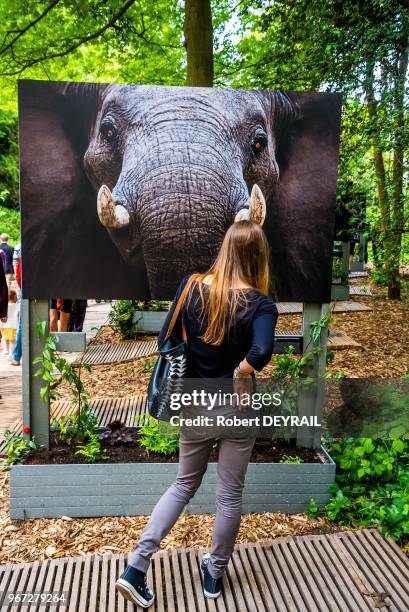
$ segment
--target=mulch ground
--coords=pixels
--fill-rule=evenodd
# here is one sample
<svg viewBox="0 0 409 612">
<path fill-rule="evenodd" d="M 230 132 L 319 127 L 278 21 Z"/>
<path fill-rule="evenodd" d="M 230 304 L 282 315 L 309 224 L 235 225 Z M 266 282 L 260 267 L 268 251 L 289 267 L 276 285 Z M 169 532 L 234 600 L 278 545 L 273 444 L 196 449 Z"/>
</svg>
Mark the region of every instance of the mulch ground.
<svg viewBox="0 0 409 612">
<path fill-rule="evenodd" d="M 144 516 L 132 517 L 110 517 L 87 519 L 74 519 L 67 517 L 58 520 L 46 519 L 11 521 L 8 512 L 8 472 L 0 472 L 0 563 L 28 562 L 64 556 L 75 556 L 87 553 L 101 554 L 126 552 L 134 547 L 148 519 Z M 334 360 L 328 369 L 340 371 L 351 377 L 378 377 L 382 378 L 401 377 L 408 372 L 407 347 L 409 343 L 409 297 L 408 292 L 400 303 L 387 300 L 385 291 L 370 285 L 374 296 L 354 299 L 372 307 L 372 312 L 335 314 L 331 325 L 333 329 L 343 331 L 361 344 L 363 348 L 334 351 Z M 83 373 L 85 387 L 92 397 L 122 397 L 146 392 L 147 385 L 155 357 L 141 358 L 130 363 L 104 366 L 93 366 L 91 374 Z M 238 538 L 239 543 L 260 541 L 283 536 L 339 531 L 339 527 L 321 519 L 313 520 L 301 514 L 288 516 L 268 512 L 260 514 L 243 515 Z M 163 544 L 163 548 L 196 546 L 210 547 L 214 515 L 182 515 Z M 301 315 L 286 315 L 279 318 L 277 330 L 298 331 L 301 326 Z M 118 341 L 118 336 L 108 329 L 101 333 L 99 341 Z M 70 395 L 66 387 L 60 386 L 61 397 L 68 399 Z M 268 374 L 274 367 L 273 363 L 263 373 Z M 360 278 L 357 284 L 364 284 Z"/>
<path fill-rule="evenodd" d="M 334 351 L 334 361 L 327 367 L 331 371 L 339 371 L 352 378 L 400 378 L 408 372 L 409 366 L 406 346 L 409 346 L 409 291 L 405 292 L 403 301 L 398 302 L 387 299 L 385 290 L 370 284 L 373 297 L 357 298 L 353 300 L 372 307 L 372 311 L 334 314 L 330 328 L 344 332 L 359 343 L 362 347 Z M 84 371 L 82 377 L 86 389 L 91 397 L 122 397 L 145 393 L 156 356 L 151 356 L 125 363 L 93 366 L 90 374 Z M 282 315 L 278 320 L 277 331 L 299 331 L 301 327 L 302 315 Z M 118 335 L 105 326 L 101 331 L 98 341 L 118 341 Z M 70 399 L 68 387 L 60 384 L 59 391 L 62 399 Z M 273 357 L 272 363 L 263 370 L 263 376 L 269 376 L 275 369 Z M 367 279 L 356 279 L 355 283 L 369 284 Z M 156 336 L 144 336 L 145 340 Z"/>
<path fill-rule="evenodd" d="M 8 514 L 8 473 L 0 472 L 0 564 L 27 562 L 62 557 L 73 557 L 89 553 L 100 555 L 110 553 L 125 553 L 134 548 L 149 517 L 144 516 L 128 517 L 110 517 L 79 519 L 67 517 L 59 519 L 40 519 L 21 521 L 11 521 Z M 242 543 L 273 539 L 277 537 L 318 533 L 328 533 L 340 531 L 340 526 L 330 524 L 322 519 L 312 520 L 301 514 L 287 516 L 277 513 L 243 514 L 237 542 Z M 189 515 L 183 514 L 162 544 L 163 549 L 186 547 L 210 547 L 214 515 Z"/>
</svg>

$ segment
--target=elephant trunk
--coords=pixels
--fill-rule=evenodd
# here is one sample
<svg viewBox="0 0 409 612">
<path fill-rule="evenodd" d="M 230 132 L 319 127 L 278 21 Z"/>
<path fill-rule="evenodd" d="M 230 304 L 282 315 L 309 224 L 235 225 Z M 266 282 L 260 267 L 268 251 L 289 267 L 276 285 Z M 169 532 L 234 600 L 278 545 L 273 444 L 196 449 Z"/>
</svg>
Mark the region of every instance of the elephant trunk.
<svg viewBox="0 0 409 612">
<path fill-rule="evenodd" d="M 209 168 L 198 170 L 187 167 L 172 168 L 168 166 L 162 178 L 156 170 L 153 176 L 148 174 L 143 177 L 139 186 L 136 210 L 143 255 L 149 280 L 152 298 L 157 299 L 173 295 L 179 281 L 187 274 L 193 272 L 203 272 L 211 266 L 227 230 L 233 221 L 237 210 L 248 201 L 247 187 L 232 179 L 230 186 Z"/>
</svg>

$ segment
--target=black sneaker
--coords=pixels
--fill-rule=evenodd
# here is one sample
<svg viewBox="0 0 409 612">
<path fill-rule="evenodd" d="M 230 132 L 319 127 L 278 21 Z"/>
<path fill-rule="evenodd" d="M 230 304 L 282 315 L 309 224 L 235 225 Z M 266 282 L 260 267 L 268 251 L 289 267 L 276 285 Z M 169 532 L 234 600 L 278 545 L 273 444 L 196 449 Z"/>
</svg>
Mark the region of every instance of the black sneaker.
<svg viewBox="0 0 409 612">
<path fill-rule="evenodd" d="M 155 593 L 149 589 L 146 583 L 146 574 L 129 565 L 118 579 L 116 582 L 116 590 L 122 594 L 124 598 L 142 607 L 147 608 L 152 605 L 155 599 Z"/>
<path fill-rule="evenodd" d="M 223 581 L 222 578 L 213 578 L 210 574 L 208 569 L 208 565 L 210 557 L 210 553 L 205 553 L 202 558 L 201 564 L 200 566 L 202 574 L 203 582 L 203 588 L 204 594 L 206 598 L 215 599 L 221 594 Z"/>
</svg>

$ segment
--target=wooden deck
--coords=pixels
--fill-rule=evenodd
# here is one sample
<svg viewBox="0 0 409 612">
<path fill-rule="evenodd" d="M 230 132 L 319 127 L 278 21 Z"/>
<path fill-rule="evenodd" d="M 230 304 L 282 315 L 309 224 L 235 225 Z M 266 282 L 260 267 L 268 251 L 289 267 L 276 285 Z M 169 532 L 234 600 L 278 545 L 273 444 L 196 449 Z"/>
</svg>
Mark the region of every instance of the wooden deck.
<svg viewBox="0 0 409 612">
<path fill-rule="evenodd" d="M 407 612 L 409 599 L 409 561 L 392 541 L 384 538 L 376 530 L 361 530 L 354 532 L 281 538 L 271 541 L 236 546 L 225 576 L 223 593 L 216 601 L 208 600 L 203 597 L 199 564 L 204 551 L 196 549 L 175 549 L 155 554 L 148 575 L 148 581 L 156 592 L 156 599 L 151 612 L 368 612 L 376 610 L 383 612 Z M 135 606 L 116 594 L 114 586 L 116 579 L 126 566 L 127 555 L 88 556 L 74 558 L 63 558 L 27 564 L 0 566 L 0 592 L 10 591 L 65 592 L 69 598 L 68 606 L 58 604 L 47 609 L 74 612 L 141 612 L 142 608 Z M 39 610 L 40 606 L 9 605 L 3 601 L 1 611 Z"/>
<path fill-rule="evenodd" d="M 328 341 L 327 345 L 330 350 L 343 350 L 353 348 L 364 348 L 359 343 L 342 331 L 331 330 L 329 333 Z"/>
<path fill-rule="evenodd" d="M 368 272 L 364 271 L 354 271 L 349 273 L 349 278 L 350 280 L 360 278 L 368 278 L 369 276 Z"/>
<path fill-rule="evenodd" d="M 349 289 L 349 291 L 351 296 L 368 297 L 372 297 L 372 292 L 370 288 L 366 285 L 351 285 Z"/>
<path fill-rule="evenodd" d="M 157 344 L 156 339 L 147 341 L 133 340 L 128 340 L 112 343 L 92 343 L 82 356 L 82 360 L 91 365 L 100 364 L 122 363 L 131 361 L 135 359 L 151 355 L 157 352 Z"/>
<path fill-rule="evenodd" d="M 336 301 L 331 303 L 331 310 L 335 313 L 362 312 L 367 311 L 371 311 L 371 308 L 363 304 L 358 303 L 353 301 Z M 300 302 L 277 302 L 277 308 L 280 315 L 293 314 L 302 314 L 303 310 L 303 304 Z M 364 295 L 372 295 L 367 293 Z"/>
<path fill-rule="evenodd" d="M 0 360 L 0 440 L 2 439 L 4 432 L 7 428 L 13 428 L 17 418 L 21 416 L 22 409 L 21 382 L 21 366 L 15 366 L 11 365 L 7 358 L 1 355 Z"/>
<path fill-rule="evenodd" d="M 112 343 L 93 343 L 82 355 L 77 354 L 74 363 L 81 360 L 91 365 L 107 365 L 117 363 L 126 363 L 138 358 L 151 356 L 158 352 L 156 340 L 141 341 L 137 340 L 129 340 L 125 341 Z M 344 333 L 345 332 L 331 330 L 328 345 L 331 349 L 342 349 L 362 346 Z M 292 333 L 283 331 L 276 333 L 276 340 Z M 297 339 L 301 334 L 292 334 Z"/>
</svg>

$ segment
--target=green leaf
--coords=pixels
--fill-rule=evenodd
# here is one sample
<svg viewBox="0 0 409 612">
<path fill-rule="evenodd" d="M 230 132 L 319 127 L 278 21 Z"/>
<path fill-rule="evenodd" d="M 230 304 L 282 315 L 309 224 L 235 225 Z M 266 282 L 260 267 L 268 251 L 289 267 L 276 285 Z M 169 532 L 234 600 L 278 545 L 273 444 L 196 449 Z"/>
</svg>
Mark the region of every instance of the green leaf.
<svg viewBox="0 0 409 612">
<path fill-rule="evenodd" d="M 38 321 L 36 325 L 36 331 L 38 336 L 40 337 L 44 337 L 46 333 L 47 323 L 46 321 Z"/>
</svg>

